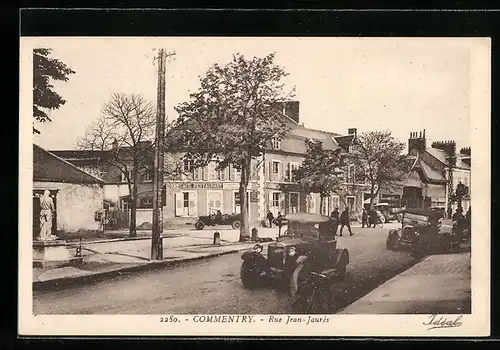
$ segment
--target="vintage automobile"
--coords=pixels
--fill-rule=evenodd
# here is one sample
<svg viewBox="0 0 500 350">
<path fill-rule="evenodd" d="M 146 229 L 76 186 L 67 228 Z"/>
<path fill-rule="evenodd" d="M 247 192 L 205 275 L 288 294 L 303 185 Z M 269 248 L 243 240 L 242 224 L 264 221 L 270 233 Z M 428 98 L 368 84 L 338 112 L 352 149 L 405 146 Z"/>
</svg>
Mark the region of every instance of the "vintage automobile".
<svg viewBox="0 0 500 350">
<path fill-rule="evenodd" d="M 241 276 L 242 283 L 245 288 L 250 289 L 263 286 L 271 282 L 277 283 L 279 287 L 284 288 L 292 297 L 292 307 L 300 312 L 313 313 L 327 311 L 330 299 L 329 286 L 335 281 L 340 281 L 344 279 L 349 261 L 349 253 L 347 249 L 338 249 L 329 217 L 313 214 L 301 214 L 287 215 L 287 228 L 281 236 L 277 237 L 276 242 L 268 243 L 267 258 L 262 254 L 263 246 L 259 244 L 243 253 L 242 257 Z"/>
<path fill-rule="evenodd" d="M 443 219 L 440 213 L 429 209 L 408 209 L 403 214 L 401 229 L 390 230 L 386 242 L 387 249 L 394 250 L 404 248 L 408 248 L 413 256 L 420 257 L 428 254 L 445 253 L 450 253 L 456 251 L 460 243 L 460 238 L 453 226 L 452 220 Z"/>
<path fill-rule="evenodd" d="M 383 217 L 383 219 L 382 220 L 384 224 L 385 222 L 398 221 L 398 223 L 401 219 L 401 209 L 399 208 L 390 207 L 388 203 L 378 203 L 373 206 L 373 208 L 381 213 Z"/>
<path fill-rule="evenodd" d="M 222 214 L 218 211 L 209 215 L 204 216 L 200 216 L 194 225 L 197 230 L 203 230 L 205 226 L 226 225 L 231 225 L 233 229 L 239 229 L 241 226 L 241 214 Z"/>
</svg>

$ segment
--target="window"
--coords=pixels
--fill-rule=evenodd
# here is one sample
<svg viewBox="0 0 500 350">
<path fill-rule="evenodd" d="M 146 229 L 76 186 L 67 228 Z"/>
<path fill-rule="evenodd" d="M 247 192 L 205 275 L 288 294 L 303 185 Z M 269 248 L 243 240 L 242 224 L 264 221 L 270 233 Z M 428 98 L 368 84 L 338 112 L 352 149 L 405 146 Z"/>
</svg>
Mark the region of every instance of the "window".
<svg viewBox="0 0 500 350">
<path fill-rule="evenodd" d="M 226 169 L 225 168 L 223 169 L 219 169 L 218 172 L 218 179 L 221 181 L 225 181 L 226 175 L 225 177 L 226 173 Z"/>
<path fill-rule="evenodd" d="M 189 208 L 189 194 L 188 192 L 184 192 L 183 195 L 183 207 L 185 208 Z"/>
<path fill-rule="evenodd" d="M 277 181 L 279 180 L 280 168 L 280 162 L 278 161 L 274 161 L 272 162 L 271 163 L 271 180 L 273 181 Z"/>
<path fill-rule="evenodd" d="M 289 178 L 291 182 L 295 182 L 296 181 L 296 177 L 294 173 L 294 171 L 298 169 L 299 167 L 299 163 L 292 162 L 291 164 L 290 162 L 290 171 Z"/>
<path fill-rule="evenodd" d="M 152 180 L 152 176 L 150 172 L 148 171 L 149 172 L 145 172 L 143 175 L 143 181 L 146 182 L 151 182 Z"/>
<path fill-rule="evenodd" d="M 141 200 L 141 207 L 144 208 L 151 208 L 153 206 L 153 202 L 151 197 L 143 197 Z"/>
<path fill-rule="evenodd" d="M 121 182 L 128 182 L 127 177 L 123 171 L 121 174 Z M 128 176 L 131 181 L 133 181 L 132 176 L 132 172 L 131 170 L 127 170 Z"/>
<path fill-rule="evenodd" d="M 272 147 L 272 149 L 280 149 L 280 143 L 281 143 L 279 138 L 275 137 L 273 137 L 271 141 Z"/>
<path fill-rule="evenodd" d="M 355 197 L 347 197 L 347 204 L 348 208 L 351 213 L 354 211 Z"/>
<path fill-rule="evenodd" d="M 188 173 L 191 172 L 192 166 L 192 161 L 190 159 L 184 158 L 183 161 L 183 169 L 184 173 Z"/>
<path fill-rule="evenodd" d="M 234 167 L 232 168 L 233 174 L 233 180 L 236 182 L 240 182 L 241 180 L 241 170 Z"/>
<path fill-rule="evenodd" d="M 299 200 L 299 194 L 297 193 L 290 193 L 289 201 L 290 201 L 289 205 L 290 213 L 296 213 L 298 212 Z"/>
<path fill-rule="evenodd" d="M 129 209 L 128 200 L 124 199 L 121 199 L 121 209 L 127 211 Z"/>
<path fill-rule="evenodd" d="M 272 195 L 272 206 L 275 207 L 279 207 L 280 203 L 280 194 L 282 194 L 278 192 L 274 192 Z"/>
<path fill-rule="evenodd" d="M 215 162 L 210 162 L 208 165 L 208 180 L 212 181 L 217 179 L 217 175 L 216 170 L 215 171 L 216 166 Z"/>
<path fill-rule="evenodd" d="M 347 169 L 347 182 L 351 183 L 355 182 L 355 180 L 354 165 L 349 165 Z"/>
</svg>

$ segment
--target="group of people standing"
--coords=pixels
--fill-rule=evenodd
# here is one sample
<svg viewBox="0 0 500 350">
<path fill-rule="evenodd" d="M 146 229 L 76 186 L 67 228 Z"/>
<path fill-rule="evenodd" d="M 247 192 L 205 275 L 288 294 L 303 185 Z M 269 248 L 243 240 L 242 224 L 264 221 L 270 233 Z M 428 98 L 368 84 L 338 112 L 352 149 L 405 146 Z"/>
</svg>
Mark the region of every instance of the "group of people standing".
<svg viewBox="0 0 500 350">
<path fill-rule="evenodd" d="M 371 226 L 376 227 L 377 222 L 378 224 L 379 216 L 375 209 L 370 209 L 372 210 L 368 211 L 364 208 L 363 207 L 362 216 L 362 228 L 368 228 L 373 227 Z"/>
</svg>

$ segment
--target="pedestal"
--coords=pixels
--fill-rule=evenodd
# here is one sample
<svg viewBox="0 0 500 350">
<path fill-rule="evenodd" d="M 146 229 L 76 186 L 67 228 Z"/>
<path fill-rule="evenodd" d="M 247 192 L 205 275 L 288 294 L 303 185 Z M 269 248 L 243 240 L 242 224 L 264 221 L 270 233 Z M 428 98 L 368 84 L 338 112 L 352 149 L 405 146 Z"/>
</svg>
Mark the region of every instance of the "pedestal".
<svg viewBox="0 0 500 350">
<path fill-rule="evenodd" d="M 61 240 L 56 240 L 52 241 L 33 241 L 33 267 L 60 267 L 69 265 L 80 262 L 83 259 L 80 257 L 76 257 L 70 253 L 69 248 L 65 241 Z"/>
</svg>

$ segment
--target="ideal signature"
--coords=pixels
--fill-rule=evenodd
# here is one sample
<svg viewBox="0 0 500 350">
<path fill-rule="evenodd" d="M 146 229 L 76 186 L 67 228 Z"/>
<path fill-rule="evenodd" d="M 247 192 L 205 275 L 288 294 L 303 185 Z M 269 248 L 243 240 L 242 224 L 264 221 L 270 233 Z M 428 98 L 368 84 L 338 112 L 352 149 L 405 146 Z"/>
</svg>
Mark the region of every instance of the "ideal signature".
<svg viewBox="0 0 500 350">
<path fill-rule="evenodd" d="M 429 326 L 428 330 L 434 329 L 445 328 L 449 328 L 460 327 L 463 323 L 459 321 L 463 318 L 463 315 L 459 315 L 454 319 L 449 319 L 445 317 L 441 316 L 436 315 L 438 314 L 434 314 L 430 316 L 430 320 L 426 322 L 422 322 L 424 326 Z"/>
</svg>

